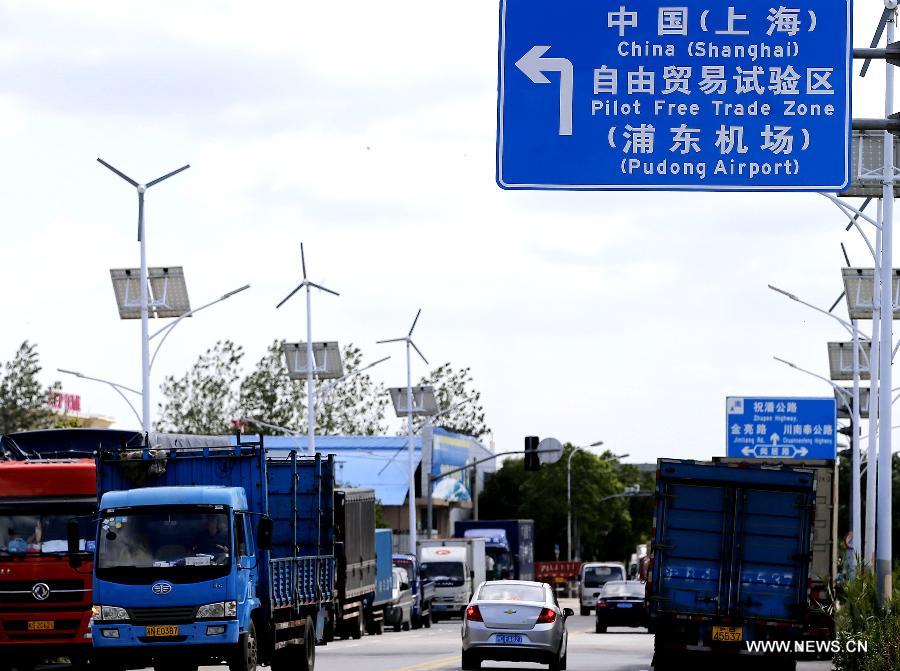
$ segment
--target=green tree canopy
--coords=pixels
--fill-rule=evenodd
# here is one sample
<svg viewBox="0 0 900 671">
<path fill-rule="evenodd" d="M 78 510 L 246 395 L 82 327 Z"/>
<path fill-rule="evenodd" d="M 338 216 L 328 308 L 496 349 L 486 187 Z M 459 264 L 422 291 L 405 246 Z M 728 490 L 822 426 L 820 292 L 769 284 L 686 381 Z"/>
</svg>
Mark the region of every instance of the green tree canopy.
<svg viewBox="0 0 900 671">
<path fill-rule="evenodd" d="M 41 370 L 37 346 L 25 340 L 19 347 L 13 359 L 3 364 L 0 380 L 0 434 L 52 427 L 56 424 L 57 416 L 50 408 L 48 402 L 50 393 L 60 389 L 60 385 L 57 381 L 49 387 L 44 387 L 37 378 Z"/>
<path fill-rule="evenodd" d="M 478 439 L 491 431 L 485 422 L 485 412 L 480 402 L 481 394 L 474 388 L 474 381 L 469 367 L 455 369 L 449 362 L 441 365 L 431 371 L 428 375 L 421 378 L 419 385 L 433 385 L 439 413 L 443 412 L 467 399 L 471 400 L 435 419 L 435 424 L 449 431 L 466 434 Z"/>
</svg>

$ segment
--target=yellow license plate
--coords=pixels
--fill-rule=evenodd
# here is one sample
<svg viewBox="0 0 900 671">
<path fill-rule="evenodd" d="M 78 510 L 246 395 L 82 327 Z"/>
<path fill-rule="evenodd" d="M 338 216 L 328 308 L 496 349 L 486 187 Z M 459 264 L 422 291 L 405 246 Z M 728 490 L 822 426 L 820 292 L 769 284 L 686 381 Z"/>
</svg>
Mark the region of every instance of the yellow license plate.
<svg viewBox="0 0 900 671">
<path fill-rule="evenodd" d="M 179 632 L 178 626 L 146 626 L 146 637 L 171 637 L 178 636 Z"/>
<path fill-rule="evenodd" d="M 743 640 L 742 633 L 742 627 L 713 626 L 712 635 L 712 640 L 722 642 L 739 642 Z"/>
<path fill-rule="evenodd" d="M 29 631 L 48 630 L 54 630 L 54 621 L 28 621 L 27 627 Z"/>
</svg>

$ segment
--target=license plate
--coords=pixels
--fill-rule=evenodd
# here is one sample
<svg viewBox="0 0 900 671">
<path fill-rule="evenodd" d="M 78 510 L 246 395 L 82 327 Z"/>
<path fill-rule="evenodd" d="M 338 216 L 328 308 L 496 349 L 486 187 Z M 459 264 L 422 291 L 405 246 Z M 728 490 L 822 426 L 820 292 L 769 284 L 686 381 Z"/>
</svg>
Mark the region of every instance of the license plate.
<svg viewBox="0 0 900 671">
<path fill-rule="evenodd" d="M 633 606 L 633 604 L 629 603 L 621 603 L 616 606 L 619 608 L 632 608 Z"/>
<path fill-rule="evenodd" d="M 516 635 L 496 634 L 495 639 L 496 643 L 505 644 L 519 644 L 523 642 L 523 637 L 520 635 Z"/>
<path fill-rule="evenodd" d="M 743 640 L 742 633 L 742 627 L 713 626 L 712 635 L 712 640 L 722 642 L 739 642 Z"/>
<path fill-rule="evenodd" d="M 171 637 L 178 636 L 179 632 L 178 626 L 146 626 L 146 637 Z"/>
<path fill-rule="evenodd" d="M 27 626 L 28 631 L 46 630 L 54 630 L 54 621 L 28 621 Z"/>
</svg>

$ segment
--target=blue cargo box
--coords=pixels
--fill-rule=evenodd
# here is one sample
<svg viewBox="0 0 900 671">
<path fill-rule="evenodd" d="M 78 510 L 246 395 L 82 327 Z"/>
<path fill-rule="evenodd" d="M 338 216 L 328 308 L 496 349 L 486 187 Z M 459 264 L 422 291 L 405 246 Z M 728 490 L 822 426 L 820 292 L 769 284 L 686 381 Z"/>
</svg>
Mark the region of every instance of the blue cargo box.
<svg viewBox="0 0 900 671">
<path fill-rule="evenodd" d="M 391 601 L 392 597 L 392 529 L 375 529 L 376 570 L 376 587 L 373 604 L 380 605 Z"/>
</svg>

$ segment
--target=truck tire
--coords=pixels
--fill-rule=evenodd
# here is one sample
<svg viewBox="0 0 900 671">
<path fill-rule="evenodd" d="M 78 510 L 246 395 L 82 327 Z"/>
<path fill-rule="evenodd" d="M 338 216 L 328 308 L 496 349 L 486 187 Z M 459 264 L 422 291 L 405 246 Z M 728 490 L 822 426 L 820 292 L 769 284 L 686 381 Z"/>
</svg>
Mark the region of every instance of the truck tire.
<svg viewBox="0 0 900 671">
<path fill-rule="evenodd" d="M 228 660 L 229 671 L 256 671 L 258 660 L 258 641 L 255 626 L 251 618 L 247 632 L 241 635 L 238 644 L 238 649 Z"/>
<path fill-rule="evenodd" d="M 355 620 L 355 621 L 350 628 L 350 635 L 355 641 L 361 638 L 365 627 L 364 620 L 364 615 L 361 603 Z"/>
<path fill-rule="evenodd" d="M 432 623 L 432 617 L 430 612 L 429 610 L 422 618 L 422 623 L 425 628 L 430 628 Z"/>
<path fill-rule="evenodd" d="M 314 671 L 315 665 L 315 649 L 316 645 L 315 632 L 315 626 L 311 617 L 307 617 L 305 626 L 303 651 L 302 652 L 300 662 L 300 671 Z"/>
</svg>

